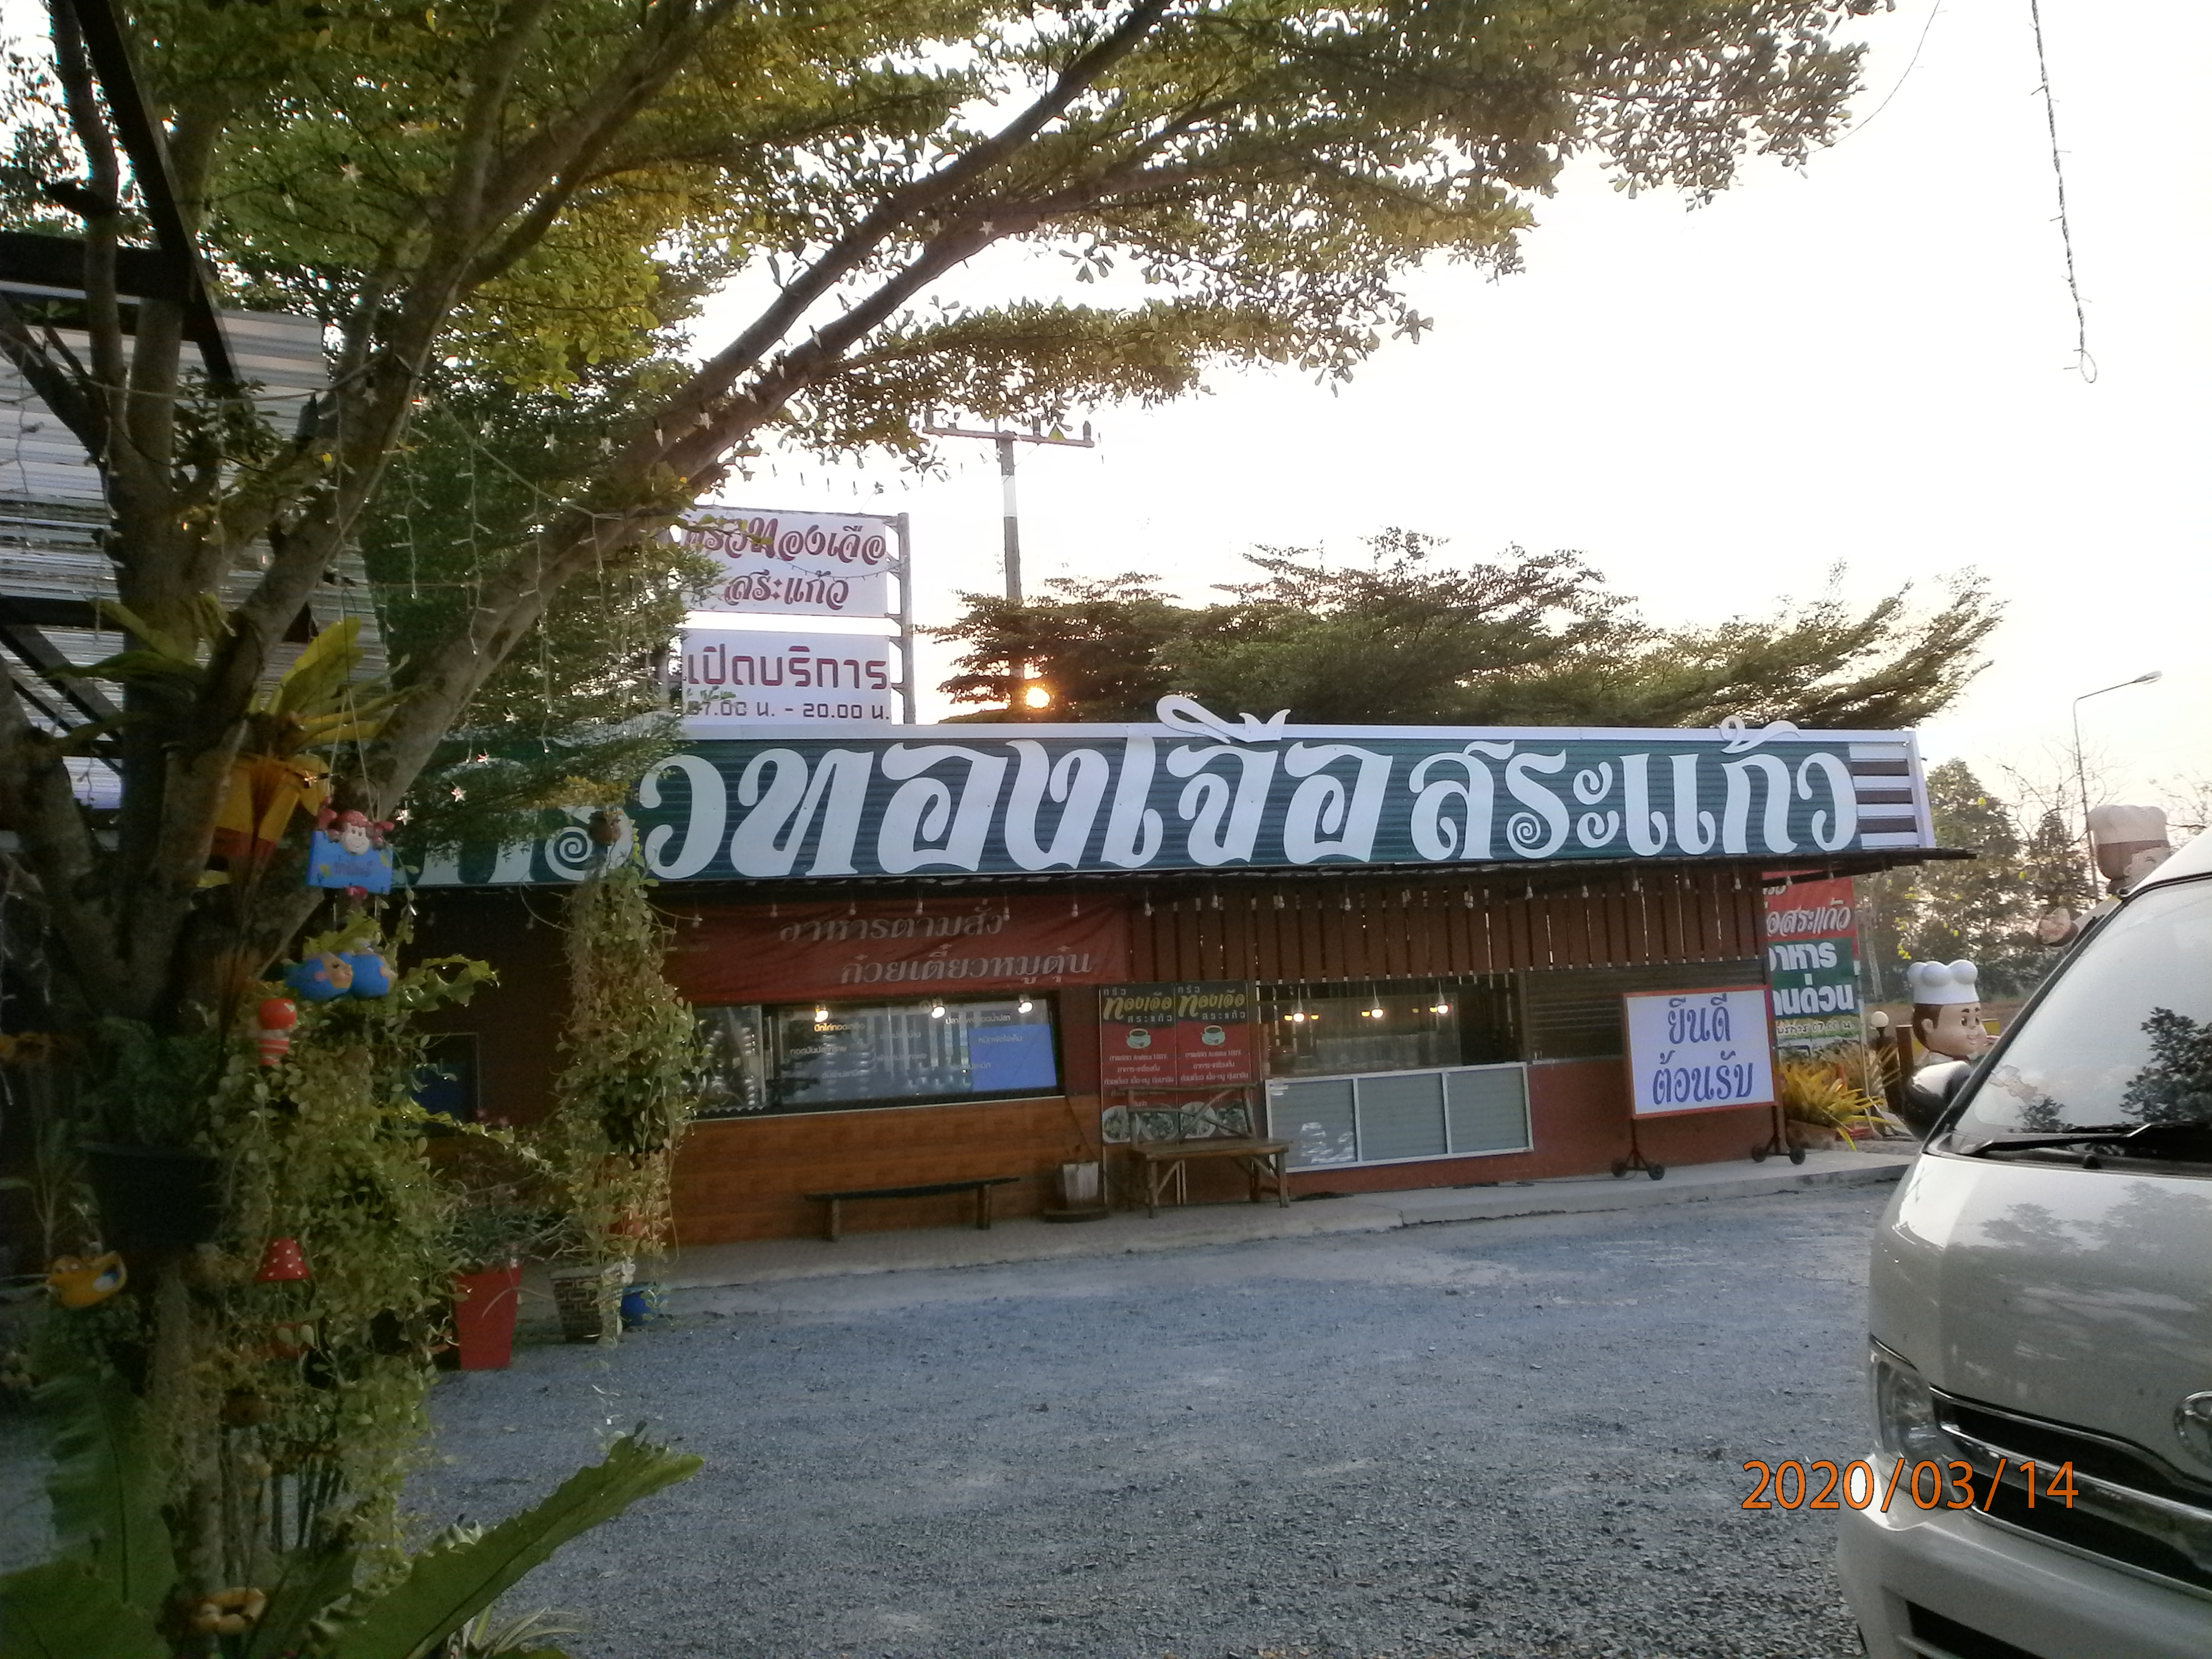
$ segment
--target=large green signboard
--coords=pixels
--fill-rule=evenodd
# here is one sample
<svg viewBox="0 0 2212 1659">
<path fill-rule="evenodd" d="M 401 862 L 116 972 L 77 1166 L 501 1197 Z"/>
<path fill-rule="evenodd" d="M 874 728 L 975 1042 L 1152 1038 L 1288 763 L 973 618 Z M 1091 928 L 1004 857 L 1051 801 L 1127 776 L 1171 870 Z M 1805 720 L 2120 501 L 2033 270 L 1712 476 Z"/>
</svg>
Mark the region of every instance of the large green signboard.
<svg viewBox="0 0 2212 1659">
<path fill-rule="evenodd" d="M 1127 726 L 1022 725 L 778 729 L 690 742 L 640 781 L 631 811 L 645 864 L 665 881 L 918 875 L 1625 860 L 1731 855 L 1770 859 L 1930 845 L 1924 789 L 1911 732 L 1813 732 L 1789 727 L 1656 730 L 1303 726 L 1212 715 L 1185 698 L 1164 699 L 1159 724 Z M 419 885 L 513 884 L 580 879 L 601 854 L 577 822 L 524 843 L 434 855 L 414 873 Z"/>
</svg>

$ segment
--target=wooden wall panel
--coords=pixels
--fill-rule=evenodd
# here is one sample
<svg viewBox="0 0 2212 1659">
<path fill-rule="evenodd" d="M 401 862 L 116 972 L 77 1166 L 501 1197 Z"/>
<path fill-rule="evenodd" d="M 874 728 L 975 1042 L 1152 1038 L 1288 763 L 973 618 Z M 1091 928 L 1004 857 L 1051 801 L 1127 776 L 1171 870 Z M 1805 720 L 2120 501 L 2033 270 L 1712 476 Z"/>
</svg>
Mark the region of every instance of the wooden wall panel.
<svg viewBox="0 0 2212 1659">
<path fill-rule="evenodd" d="M 1132 899 L 1133 975 L 1152 981 L 1250 978 L 1265 982 L 1367 981 L 1535 969 L 1614 966 L 1739 958 L 1759 951 L 1758 886 L 1729 870 L 1624 872 L 1537 892 L 1528 880 L 1365 878 L 1255 889 L 1237 884 L 1150 899 L 1153 915 L 1142 915 L 1143 898 Z"/>
<path fill-rule="evenodd" d="M 1079 1121 L 1096 1126 L 1099 1107 L 1095 1097 L 790 1115 L 743 1121 L 717 1121 L 697 1125 L 679 1155 L 674 1189 L 678 1240 L 683 1245 L 819 1234 L 823 1207 L 802 1197 L 808 1191 L 917 1184 L 986 1175 L 1016 1175 L 1018 1184 L 996 1189 L 994 1215 L 1035 1215 L 1048 1200 L 1057 1164 L 1069 1157 Z M 973 1219 L 972 1196 L 951 1195 L 927 1199 L 871 1201 L 846 1206 L 842 1224 L 848 1232 L 964 1224 Z"/>
</svg>

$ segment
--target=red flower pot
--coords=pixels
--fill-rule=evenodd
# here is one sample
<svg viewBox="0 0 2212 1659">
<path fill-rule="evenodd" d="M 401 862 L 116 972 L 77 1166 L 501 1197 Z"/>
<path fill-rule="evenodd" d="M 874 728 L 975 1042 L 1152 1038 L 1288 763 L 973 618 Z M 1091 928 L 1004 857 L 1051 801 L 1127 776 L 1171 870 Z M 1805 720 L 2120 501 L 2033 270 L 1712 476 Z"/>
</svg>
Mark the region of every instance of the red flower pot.
<svg viewBox="0 0 2212 1659">
<path fill-rule="evenodd" d="M 454 1319 L 460 1370 L 505 1369 L 510 1362 L 520 1297 L 520 1266 L 511 1263 L 506 1267 L 456 1276 Z"/>
</svg>

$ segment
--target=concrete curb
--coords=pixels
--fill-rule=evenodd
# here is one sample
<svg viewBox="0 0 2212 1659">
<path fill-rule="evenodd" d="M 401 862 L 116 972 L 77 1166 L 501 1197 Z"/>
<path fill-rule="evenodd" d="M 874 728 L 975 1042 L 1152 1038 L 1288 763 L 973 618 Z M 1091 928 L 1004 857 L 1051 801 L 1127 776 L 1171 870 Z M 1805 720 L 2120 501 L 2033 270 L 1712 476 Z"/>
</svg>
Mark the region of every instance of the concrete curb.
<svg viewBox="0 0 2212 1659">
<path fill-rule="evenodd" d="M 1130 1211 L 1087 1224 L 1058 1224 L 1025 1218 L 1000 1222 L 989 1231 L 948 1228 L 850 1235 L 836 1245 L 819 1239 L 787 1239 L 692 1247 L 679 1251 L 662 1281 L 672 1291 L 692 1291 L 801 1279 L 1133 1255 L 1256 1241 L 1390 1231 L 1414 1226 L 1551 1215 L 1585 1214 L 1895 1182 L 1909 1166 L 1916 1152 L 1813 1152 L 1801 1167 L 1781 1161 L 1679 1166 L 1656 1182 L 1640 1176 L 1556 1179 L 1496 1187 L 1357 1194 L 1289 1206 L 1220 1205 L 1164 1211 L 1156 1219 Z"/>
</svg>

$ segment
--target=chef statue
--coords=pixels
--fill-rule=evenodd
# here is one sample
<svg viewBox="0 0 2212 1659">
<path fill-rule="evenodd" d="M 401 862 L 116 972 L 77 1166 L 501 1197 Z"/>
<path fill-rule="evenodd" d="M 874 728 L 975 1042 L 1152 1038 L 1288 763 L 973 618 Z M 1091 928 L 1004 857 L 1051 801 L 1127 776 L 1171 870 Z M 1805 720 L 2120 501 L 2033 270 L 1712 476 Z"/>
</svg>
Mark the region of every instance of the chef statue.
<svg viewBox="0 0 2212 1659">
<path fill-rule="evenodd" d="M 2098 871 L 2107 880 L 2109 895 L 2082 917 L 2063 907 L 2049 910 L 2036 922 L 2036 936 L 2043 945 L 2056 947 L 2073 942 L 2090 925 L 2117 908 L 2118 898 L 2125 896 L 2173 854 L 2166 812 L 2157 806 L 2112 805 L 2092 808 L 2087 816 L 2089 835 Z"/>
<path fill-rule="evenodd" d="M 1911 1032 L 1929 1059 L 1917 1069 L 1905 1088 L 1899 1114 L 1917 1131 L 1925 1133 L 1942 1111 L 1973 1060 L 1989 1049 L 1993 1041 L 1983 1025 L 1976 963 L 1963 960 L 1952 963 L 1916 962 L 1908 966 L 1905 976 L 1912 998 Z"/>
</svg>

